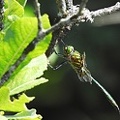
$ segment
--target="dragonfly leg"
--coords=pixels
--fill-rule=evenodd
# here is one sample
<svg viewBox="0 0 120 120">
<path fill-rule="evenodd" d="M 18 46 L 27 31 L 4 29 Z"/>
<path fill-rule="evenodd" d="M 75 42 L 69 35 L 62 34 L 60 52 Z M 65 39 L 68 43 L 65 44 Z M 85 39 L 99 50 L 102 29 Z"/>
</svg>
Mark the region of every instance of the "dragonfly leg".
<svg viewBox="0 0 120 120">
<path fill-rule="evenodd" d="M 60 57 L 65 58 L 63 54 L 61 53 L 59 53 L 54 49 L 55 54 Z"/>
<path fill-rule="evenodd" d="M 65 63 L 66 65 L 68 61 L 64 61 L 58 65 L 54 67 L 50 64 L 48 64 L 50 68 L 53 68 L 51 69 L 56 70 L 63 66 Z"/>
</svg>

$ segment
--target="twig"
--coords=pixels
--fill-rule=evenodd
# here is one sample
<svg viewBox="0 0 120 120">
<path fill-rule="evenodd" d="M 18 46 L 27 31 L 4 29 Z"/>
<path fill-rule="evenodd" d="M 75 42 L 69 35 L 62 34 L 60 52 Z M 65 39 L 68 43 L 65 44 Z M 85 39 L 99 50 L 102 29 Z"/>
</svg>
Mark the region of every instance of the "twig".
<svg viewBox="0 0 120 120">
<path fill-rule="evenodd" d="M 0 32 L 4 27 L 3 23 L 4 15 L 4 0 L 1 0 L 0 3 Z"/>
<path fill-rule="evenodd" d="M 56 0 L 56 2 L 58 7 L 59 13 L 58 11 L 58 16 L 60 16 L 62 18 L 66 16 L 67 14 L 67 12 L 65 0 Z"/>
<path fill-rule="evenodd" d="M 60 39 L 63 39 L 71 28 L 70 27 L 69 25 L 60 25 L 58 29 L 57 28 L 57 27 L 54 26 L 51 30 L 53 31 L 53 35 L 51 42 L 45 54 L 46 54 L 47 57 L 49 57 L 53 51 L 53 50 L 55 46 L 55 44 L 56 46 L 58 42 L 62 40 Z M 56 0 L 59 11 L 58 17 L 65 18 L 71 15 L 72 13 L 73 15 L 73 0 L 57 0 L 57 2 Z M 46 33 L 46 34 L 49 33 L 50 28 Z M 54 32 L 53 29 L 57 29 L 55 31 Z M 59 21 L 58 25 L 60 23 L 61 24 Z"/>
<path fill-rule="evenodd" d="M 67 10 L 72 9 L 73 9 L 73 0 L 65 0 L 66 2 L 66 4 Z"/>
<path fill-rule="evenodd" d="M 82 11 L 86 6 L 86 3 L 89 1 L 87 0 L 82 0 L 81 5 L 80 3 L 78 15 L 80 15 Z"/>
<path fill-rule="evenodd" d="M 71 16 L 69 17 L 61 19 L 58 23 L 57 23 L 50 28 L 45 31 L 46 36 L 47 35 L 52 32 L 53 32 L 63 26 L 70 25 L 68 24 L 72 22 L 70 22 L 71 20 L 69 19 L 73 17 Z"/>
<path fill-rule="evenodd" d="M 114 6 L 102 9 L 95 11 L 89 12 L 87 13 L 89 14 L 84 16 L 84 12 L 83 14 L 78 16 L 79 20 L 79 22 L 80 22 L 84 21 L 82 20 L 87 18 L 84 17 L 88 17 L 89 21 L 90 20 L 88 16 L 91 16 L 91 18 L 95 18 L 95 17 L 104 15 L 112 13 L 116 11 L 120 10 L 120 2 L 117 2 Z M 50 28 L 45 31 L 45 33 L 46 35 L 52 32 L 53 32 L 58 29 L 62 26 L 64 26 L 68 25 L 73 24 L 78 21 L 78 19 L 75 19 L 74 16 L 76 16 L 77 13 L 74 13 L 74 14 L 65 18 L 63 18 L 57 23 Z"/>
<path fill-rule="evenodd" d="M 73 14 L 74 9 L 73 0 L 65 0 L 66 4 L 67 14 L 67 16 Z"/>
<path fill-rule="evenodd" d="M 90 12 L 89 10 L 85 8 L 82 12 L 82 14 L 78 14 L 78 10 L 80 12 L 85 6 L 87 2 L 87 0 L 83 1 L 85 0 L 83 0 L 81 4 L 81 8 L 79 10 L 79 8 L 75 10 L 74 11 L 71 15 L 69 15 L 65 18 L 63 18 L 57 23 L 50 28 L 45 31 L 44 34 L 46 35 L 52 32 L 54 32 L 59 29 L 63 27 L 63 25 L 65 29 L 65 26 L 70 26 L 70 28 L 75 24 L 81 22 L 90 21 L 92 23 L 94 20 L 94 18 L 101 15 L 103 15 L 105 14 L 102 14 L 102 12 L 104 13 L 105 13 L 104 10 L 106 9 L 100 9 L 101 13 L 101 14 L 98 14 L 97 15 L 96 11 L 94 11 Z M 107 9 L 111 9 L 111 13 L 116 11 L 120 10 L 120 5 L 119 5 L 120 3 L 118 3 L 114 6 L 106 8 Z M 54 40 L 52 40 L 50 45 L 49 46 L 49 47 L 47 51 L 47 56 L 49 56 L 51 51 L 52 51 L 53 48 L 55 43 L 57 42 Z M 99 9 L 98 11 L 97 9 L 98 13 L 99 13 Z M 40 38 L 40 33 L 39 36 Z"/>
<path fill-rule="evenodd" d="M 117 2 L 115 5 L 110 7 L 98 10 L 94 11 L 90 11 L 92 12 L 90 13 L 92 18 L 94 18 L 98 16 L 100 16 L 107 15 L 120 10 L 120 2 Z"/>
<path fill-rule="evenodd" d="M 40 6 L 40 2 L 39 4 L 38 0 L 35 0 L 35 11 L 38 22 L 38 27 L 39 31 L 42 31 L 42 26 L 41 17 Z"/>
</svg>

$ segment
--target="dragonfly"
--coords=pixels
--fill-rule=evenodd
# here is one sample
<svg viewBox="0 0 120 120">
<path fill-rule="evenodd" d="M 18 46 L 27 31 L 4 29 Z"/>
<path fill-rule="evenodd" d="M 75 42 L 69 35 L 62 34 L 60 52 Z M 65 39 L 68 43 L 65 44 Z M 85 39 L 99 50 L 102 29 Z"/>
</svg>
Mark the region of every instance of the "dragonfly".
<svg viewBox="0 0 120 120">
<path fill-rule="evenodd" d="M 55 67 L 50 66 L 52 65 L 49 66 L 55 70 L 59 68 L 64 64 L 69 63 L 77 74 L 78 77 L 80 81 L 85 82 L 89 82 L 90 84 L 95 83 L 105 95 L 106 96 L 108 100 L 111 104 L 113 106 L 118 110 L 118 111 L 120 115 L 120 111 L 119 107 L 113 98 L 107 91 L 97 80 L 93 78 L 89 70 L 87 69 L 86 58 L 85 52 L 82 54 L 76 50 L 75 50 L 73 46 L 69 45 L 66 45 L 61 39 L 61 43 L 62 42 L 64 46 L 63 49 L 63 53 L 61 54 L 62 53 L 57 53 L 56 50 L 54 50 L 56 54 L 60 57 L 64 58 L 65 60 L 65 61 Z"/>
</svg>

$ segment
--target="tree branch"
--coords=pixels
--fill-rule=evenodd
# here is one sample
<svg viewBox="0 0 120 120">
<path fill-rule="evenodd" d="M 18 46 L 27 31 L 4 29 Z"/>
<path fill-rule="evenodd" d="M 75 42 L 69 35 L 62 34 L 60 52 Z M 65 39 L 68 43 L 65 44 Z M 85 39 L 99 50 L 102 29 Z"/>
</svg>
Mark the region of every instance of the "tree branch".
<svg viewBox="0 0 120 120">
<path fill-rule="evenodd" d="M 38 22 L 38 27 L 39 31 L 42 31 L 42 26 L 41 17 L 40 6 L 40 2 L 39 4 L 38 0 L 35 0 L 35 11 Z"/>
<path fill-rule="evenodd" d="M 78 23 L 81 22 L 90 21 L 91 23 L 94 22 L 94 18 L 96 17 L 105 15 L 109 13 L 109 14 L 114 12 L 120 10 L 120 4 L 118 1 L 114 6 L 98 10 L 90 12 L 86 7 L 85 9 L 86 3 L 89 1 L 87 0 L 82 0 L 80 7 L 76 6 L 73 6 L 73 12 L 66 17 L 67 18 L 63 18 L 57 23 L 50 28 L 46 30 L 45 29 L 44 35 L 46 35 L 52 32 L 54 32 L 59 29 L 63 27 L 64 27 L 64 30 L 67 26 L 68 27 L 71 29 L 72 26 L 76 24 L 80 24 Z M 52 50 L 54 46 L 53 45 L 57 42 L 54 40 L 52 40 L 50 45 L 47 51 L 47 56 L 48 56 L 52 53 L 50 53 Z M 61 32 L 60 33 L 62 36 Z M 40 39 L 40 34 L 39 37 Z M 60 35 L 59 37 L 61 38 Z M 82 15 L 81 13 L 82 11 Z M 63 29 L 62 31 L 64 31 Z"/>
<path fill-rule="evenodd" d="M 71 9 L 73 6 L 73 0 L 65 0 L 66 2 L 66 4 L 67 10 Z"/>
<path fill-rule="evenodd" d="M 59 9 L 58 16 L 60 16 L 62 18 L 66 16 L 67 12 L 67 10 L 65 0 L 56 0 L 58 11 Z"/>
<path fill-rule="evenodd" d="M 98 10 L 94 11 L 90 11 L 92 12 L 90 13 L 92 18 L 94 18 L 100 16 L 107 15 L 120 10 L 120 2 L 117 2 L 115 5 L 110 7 Z"/>
<path fill-rule="evenodd" d="M 114 6 L 98 10 L 90 12 L 88 9 L 84 10 L 82 15 L 78 15 L 77 12 L 72 14 L 72 15 L 65 18 L 63 18 L 57 23 L 50 28 L 46 30 L 45 30 L 44 34 L 46 34 L 46 35 L 52 32 L 53 32 L 58 29 L 62 26 L 64 26 L 77 23 L 78 22 L 83 22 L 83 20 L 87 20 L 86 19 L 91 22 L 93 22 L 94 18 L 100 16 L 101 16 L 115 12 L 119 10 L 120 10 L 120 2 L 117 2 Z M 40 39 L 40 34 L 39 37 Z M 77 15 L 79 16 L 76 16 Z"/>
<path fill-rule="evenodd" d="M 81 5 L 80 3 L 78 15 L 80 15 L 83 9 L 85 8 L 88 1 L 89 0 L 82 0 Z"/>
</svg>

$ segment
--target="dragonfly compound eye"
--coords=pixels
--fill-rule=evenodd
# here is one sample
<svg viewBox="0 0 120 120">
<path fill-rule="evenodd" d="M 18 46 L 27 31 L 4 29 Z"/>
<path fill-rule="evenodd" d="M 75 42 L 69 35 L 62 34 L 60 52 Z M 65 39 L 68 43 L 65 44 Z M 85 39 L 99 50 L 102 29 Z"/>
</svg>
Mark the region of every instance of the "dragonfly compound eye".
<svg viewBox="0 0 120 120">
<path fill-rule="evenodd" d="M 74 47 L 72 46 L 66 46 L 64 49 L 64 50 L 66 54 L 70 54 L 74 51 Z"/>
</svg>

